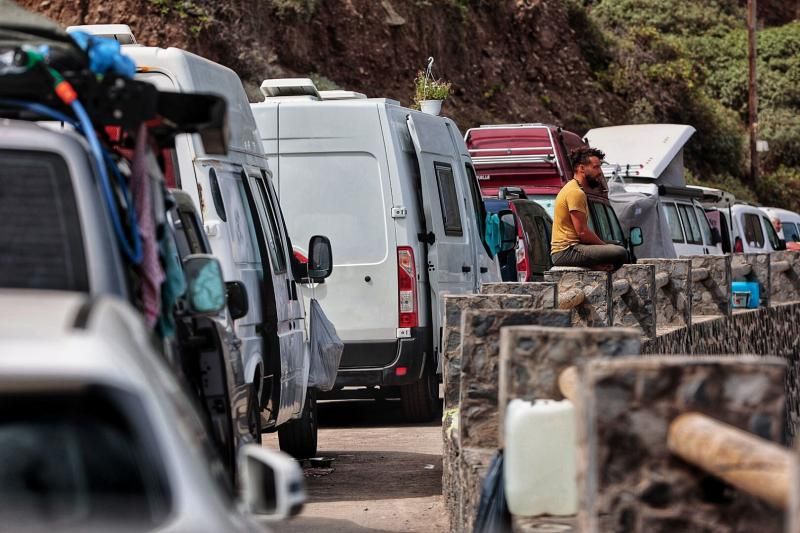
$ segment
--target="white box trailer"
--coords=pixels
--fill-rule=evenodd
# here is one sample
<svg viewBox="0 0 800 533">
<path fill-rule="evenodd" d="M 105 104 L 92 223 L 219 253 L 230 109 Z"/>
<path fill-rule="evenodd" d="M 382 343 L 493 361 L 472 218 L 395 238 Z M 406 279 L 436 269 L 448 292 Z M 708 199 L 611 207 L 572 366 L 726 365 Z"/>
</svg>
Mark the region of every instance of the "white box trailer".
<svg viewBox="0 0 800 533">
<path fill-rule="evenodd" d="M 345 343 L 336 386 L 400 386 L 406 417 L 417 420 L 433 418 L 437 407 L 442 298 L 445 294 L 476 293 L 483 282 L 500 281 L 499 270 L 482 241 L 485 215 L 473 164 L 455 122 L 402 107 L 396 100 L 363 97 L 359 93 L 317 91 L 310 80 L 268 80 L 261 86 L 266 101 L 252 105 L 265 150 L 271 163 L 293 243 L 304 243 L 315 229 L 323 226 L 334 251 L 334 271 L 329 279 L 304 295 L 317 297 Z"/>
</svg>

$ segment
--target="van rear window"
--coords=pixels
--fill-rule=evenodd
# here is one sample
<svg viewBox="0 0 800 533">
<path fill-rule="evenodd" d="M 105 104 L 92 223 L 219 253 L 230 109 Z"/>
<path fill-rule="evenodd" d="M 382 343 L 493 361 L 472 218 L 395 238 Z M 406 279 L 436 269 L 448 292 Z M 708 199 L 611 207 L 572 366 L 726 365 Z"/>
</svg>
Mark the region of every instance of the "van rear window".
<svg viewBox="0 0 800 533">
<path fill-rule="evenodd" d="M 88 292 L 89 286 L 79 214 L 68 168 L 63 158 L 53 153 L 37 151 L 0 150 L 0 219 L 4 220 L 0 228 L 0 287 L 16 288 L 62 290 Z"/>
<path fill-rule="evenodd" d="M 312 235 L 324 235 L 330 238 L 335 265 L 371 264 L 380 263 L 388 258 L 387 217 L 390 213 L 391 201 L 386 196 L 382 182 L 381 170 L 375 157 L 367 153 L 316 153 L 280 156 L 279 195 L 289 236 L 294 246 L 305 250 Z"/>
<path fill-rule="evenodd" d="M 744 228 L 743 229 L 745 241 L 752 247 L 763 248 L 765 244 L 765 238 L 763 233 L 758 215 L 750 213 L 745 213 L 742 218 Z"/>
</svg>

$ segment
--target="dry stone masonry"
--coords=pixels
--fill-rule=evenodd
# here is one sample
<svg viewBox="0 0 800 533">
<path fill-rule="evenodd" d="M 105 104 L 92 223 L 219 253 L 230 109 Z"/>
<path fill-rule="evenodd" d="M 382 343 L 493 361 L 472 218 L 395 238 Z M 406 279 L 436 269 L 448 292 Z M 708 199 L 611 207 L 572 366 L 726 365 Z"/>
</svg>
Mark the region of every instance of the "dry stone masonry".
<svg viewBox="0 0 800 533">
<path fill-rule="evenodd" d="M 611 274 L 583 269 L 555 269 L 545 274 L 546 283 L 486 284 L 481 295 L 445 297 L 443 372 L 445 384 L 443 487 L 452 531 L 472 531 L 483 478 L 493 456 L 502 445 L 504 406 L 512 399 L 562 398 L 557 377 L 566 368 L 580 377 L 579 393 L 576 397 L 579 423 L 580 517 L 514 517 L 514 531 L 655 531 L 782 531 L 782 512 L 686 462 L 665 444 L 665 435 L 677 415 L 690 410 L 758 440 L 789 443 L 800 427 L 800 252 L 781 252 L 770 254 L 743 254 L 672 259 L 645 259 Z M 761 297 L 758 309 L 733 309 L 731 281 L 758 282 Z M 800 485 L 797 481 L 794 507 L 797 511 L 792 531 L 800 533 Z M 732 354 L 759 354 L 750 358 Z"/>
</svg>

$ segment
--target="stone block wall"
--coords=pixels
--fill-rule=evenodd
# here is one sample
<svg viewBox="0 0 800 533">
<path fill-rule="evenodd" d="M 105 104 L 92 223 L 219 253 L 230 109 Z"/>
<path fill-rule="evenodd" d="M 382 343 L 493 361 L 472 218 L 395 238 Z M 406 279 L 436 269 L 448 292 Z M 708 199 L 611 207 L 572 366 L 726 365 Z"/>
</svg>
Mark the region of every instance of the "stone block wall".
<svg viewBox="0 0 800 533">
<path fill-rule="evenodd" d="M 613 296 L 612 305 L 613 312 L 612 325 L 622 327 L 635 327 L 645 336 L 653 339 L 656 335 L 657 316 L 655 311 L 656 306 L 655 265 L 646 264 L 630 264 L 622 267 L 612 274 L 612 292 Z M 618 294 L 616 287 L 620 285 L 628 288 L 622 294 Z"/>
<path fill-rule="evenodd" d="M 693 280 L 691 292 L 692 302 L 692 315 L 697 316 L 712 316 L 716 315 L 731 316 L 731 256 L 727 254 L 722 256 L 690 256 Z M 708 276 L 702 279 L 698 279 L 700 273 L 708 271 Z"/>
<path fill-rule="evenodd" d="M 460 394 L 459 406 L 460 442 L 462 447 L 498 447 L 498 380 L 499 372 L 501 327 L 539 324 L 545 326 L 560 328 L 571 326 L 569 312 L 560 310 L 466 310 L 462 315 L 462 329 L 463 333 Z"/>
<path fill-rule="evenodd" d="M 691 283 L 691 261 L 684 259 L 642 259 L 639 263 L 655 265 L 655 275 L 666 275 L 668 279 L 666 284 L 656 289 L 656 320 L 658 328 L 667 327 L 684 327 L 691 324 L 691 299 L 690 295 Z"/>
<path fill-rule="evenodd" d="M 552 309 L 557 307 L 557 286 L 555 283 L 541 282 L 503 282 L 501 283 L 485 283 L 481 285 L 481 294 L 514 294 L 531 296 L 534 300 L 533 308 L 542 309 Z"/>
<path fill-rule="evenodd" d="M 582 369 L 581 387 L 584 392 L 579 411 L 579 455 L 580 519 L 581 531 L 592 532 L 601 531 L 597 521 L 600 516 L 608 517 L 615 530 L 632 532 L 715 531 L 783 531 L 782 513 L 741 491 L 727 489 L 715 479 L 674 457 L 667 447 L 668 427 L 678 414 L 696 412 L 770 440 L 781 442 L 783 434 L 785 364 L 777 358 L 727 356 L 695 358 L 675 357 L 606 359 L 589 361 Z"/>
<path fill-rule="evenodd" d="M 573 326 L 602 327 L 611 325 L 611 274 L 606 272 L 594 271 L 551 270 L 544 273 L 545 281 L 556 283 L 559 296 L 571 290 L 582 290 L 585 295 L 585 301 L 573 309 Z"/>
<path fill-rule="evenodd" d="M 800 252 L 790 251 L 780 251 L 771 253 L 770 265 L 772 273 L 770 291 L 770 303 L 783 303 L 795 301 L 800 301 Z M 781 267 L 789 267 L 784 269 Z"/>
</svg>

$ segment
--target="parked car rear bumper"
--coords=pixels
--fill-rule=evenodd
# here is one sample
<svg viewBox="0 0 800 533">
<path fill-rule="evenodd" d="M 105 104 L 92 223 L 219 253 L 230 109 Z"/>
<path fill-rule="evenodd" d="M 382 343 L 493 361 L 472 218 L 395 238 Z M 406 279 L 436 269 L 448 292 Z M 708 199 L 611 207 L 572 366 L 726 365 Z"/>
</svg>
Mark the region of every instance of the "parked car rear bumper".
<svg viewBox="0 0 800 533">
<path fill-rule="evenodd" d="M 430 327 L 411 328 L 411 337 L 388 342 L 346 344 L 336 381 L 336 387 L 363 386 L 394 386 L 412 383 L 421 378 L 426 359 L 432 354 L 432 331 Z M 375 362 L 370 365 L 369 359 Z"/>
</svg>

